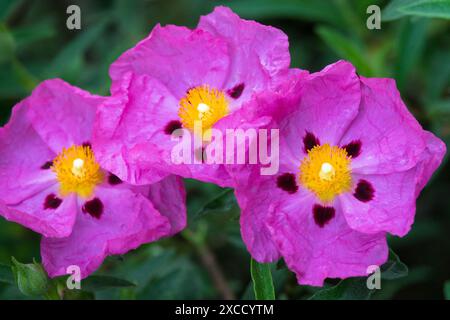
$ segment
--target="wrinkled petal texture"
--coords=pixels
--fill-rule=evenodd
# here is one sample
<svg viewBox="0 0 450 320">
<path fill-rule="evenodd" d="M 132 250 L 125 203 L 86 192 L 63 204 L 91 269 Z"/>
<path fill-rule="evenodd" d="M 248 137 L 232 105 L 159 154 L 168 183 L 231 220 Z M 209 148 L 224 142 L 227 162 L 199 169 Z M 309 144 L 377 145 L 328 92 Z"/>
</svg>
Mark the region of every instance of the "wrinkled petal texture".
<svg viewBox="0 0 450 320">
<path fill-rule="evenodd" d="M 80 145 L 84 143 L 90 143 L 97 106 L 107 98 L 94 95 L 70 85 L 63 81 L 58 79 L 54 79 L 45 81 L 37 87 L 29 98 L 29 115 L 32 122 L 33 126 L 41 137 L 50 147 L 56 153 L 61 152 L 62 148 L 67 148 L 73 145 Z"/>
<path fill-rule="evenodd" d="M 290 63 L 289 45 L 287 36 L 280 30 L 269 26 L 265 26 L 254 21 L 246 20 L 242 19 L 226 7 L 216 7 L 212 13 L 201 17 L 197 28 L 205 30 L 218 37 L 223 39 L 228 45 L 230 53 L 230 68 L 224 89 L 229 89 L 243 82 L 249 90 L 245 90 L 239 99 L 243 101 L 250 99 L 252 93 L 266 89 L 274 77 L 284 75 L 288 70 Z"/>
<path fill-rule="evenodd" d="M 344 61 L 339 61 L 314 74 L 302 74 L 297 83 L 291 85 L 295 90 L 287 90 L 287 96 L 298 95 L 291 99 L 265 99 L 269 106 L 259 102 L 261 115 L 273 114 L 280 131 L 280 169 L 277 176 L 265 177 L 243 170 L 234 170 L 232 174 L 236 184 L 236 196 L 242 209 L 241 228 L 243 239 L 253 257 L 260 262 L 269 262 L 281 255 L 296 274 L 300 284 L 322 286 L 325 278 L 342 278 L 367 275 L 367 266 L 384 264 L 388 254 L 386 232 L 403 237 L 409 230 L 414 220 L 416 198 L 442 160 L 445 153 L 445 145 L 431 133 L 423 130 L 402 101 L 393 81 L 388 79 L 369 79 L 357 76 L 352 65 Z M 313 143 L 336 145 L 342 147 L 354 141 L 360 142 L 361 150 L 352 160 L 352 191 L 337 196 L 333 203 L 327 205 L 333 208 L 331 218 L 323 223 L 316 217 L 315 204 L 322 205 L 315 195 L 299 184 L 298 177 L 300 163 L 306 155 L 306 133 L 312 133 Z M 360 200 L 355 196 L 357 186 L 361 180 L 367 181 L 375 192 L 367 199 Z"/>
<path fill-rule="evenodd" d="M 330 222 L 323 227 L 318 226 L 313 217 L 313 207 L 315 200 L 311 194 L 303 196 L 299 195 L 294 201 L 284 202 L 271 213 L 268 224 L 280 251 L 290 269 L 296 273 L 299 284 L 317 286 L 322 286 L 325 278 L 343 278 L 368 275 L 367 268 L 372 265 L 381 266 L 388 258 L 388 249 L 385 233 L 371 234 L 366 234 L 350 229 L 339 206 L 335 204 L 336 215 Z"/>
<path fill-rule="evenodd" d="M 362 179 L 370 182 L 375 189 L 374 198 L 368 202 L 362 202 L 358 200 L 349 193 L 342 196 L 343 209 L 349 224 L 354 229 L 362 232 L 373 233 L 384 231 L 400 236 L 406 235 L 409 231 L 414 220 L 416 198 L 432 174 L 440 164 L 445 153 L 445 147 L 444 143 L 422 128 L 403 103 L 393 80 L 389 79 L 368 79 L 361 77 L 362 98 L 359 113 L 340 142 L 341 146 L 353 141 L 361 141 L 361 152 L 359 156 L 352 160 L 353 179 L 355 184 Z"/>
<path fill-rule="evenodd" d="M 98 188 L 96 195 L 104 203 L 104 212 L 99 220 L 79 210 L 78 216 L 72 233 L 69 237 L 60 239 L 43 237 L 41 244 L 41 253 L 43 265 L 50 277 L 65 275 L 68 267 L 74 265 L 80 268 L 82 278 L 86 277 L 98 268 L 106 256 L 116 254 L 123 254 L 137 247 L 143 243 L 154 241 L 170 233 L 170 224 L 167 218 L 161 215 L 147 198 L 140 194 L 127 189 Z"/>
<path fill-rule="evenodd" d="M 94 141 L 102 166 L 116 173 L 123 179 L 131 183 L 144 184 L 158 181 L 170 173 L 214 183 L 223 186 L 232 186 L 232 180 L 223 164 L 208 164 L 196 163 L 187 165 L 174 163 L 171 156 L 174 148 L 178 141 L 172 140 L 166 129 L 169 124 L 180 120 L 178 114 L 179 102 L 189 89 L 204 84 L 226 92 L 231 113 L 215 125 L 233 130 L 237 125 L 244 127 L 243 118 L 233 117 L 233 113 L 241 108 L 244 103 L 249 102 L 253 94 L 277 87 L 284 77 L 291 76 L 295 73 L 289 70 L 290 61 L 287 36 L 277 29 L 241 19 L 228 8 L 218 7 L 212 13 L 201 18 L 198 26 L 195 30 L 170 25 L 164 27 L 156 26 L 148 37 L 126 52 L 113 63 L 110 69 L 113 98 L 100 108 L 97 117 Z M 245 118 L 252 126 L 264 123 L 258 114 L 249 112 L 259 119 Z M 243 91 L 238 97 L 233 98 L 229 92 L 240 85 Z M 191 161 L 201 150 L 191 149 Z M 182 144 L 190 143 L 183 138 Z M 251 103 L 247 108 L 254 107 Z"/>
<path fill-rule="evenodd" d="M 45 208 L 45 203 L 48 196 L 59 193 L 54 173 L 49 170 L 51 162 L 62 147 L 69 147 L 71 143 L 82 143 L 87 140 L 92 129 L 85 126 L 92 123 L 95 113 L 95 107 L 102 99 L 71 86 L 58 79 L 45 81 L 34 90 L 32 95 L 14 107 L 10 122 L 0 130 L 0 148 L 2 155 L 0 162 L 1 173 L 0 189 L 2 194 L 0 200 L 2 209 L 1 213 L 5 218 L 19 223 L 46 236 L 53 237 L 64 237 L 70 234 L 76 217 L 75 200 L 70 197 L 63 200 L 56 210 Z"/>
<path fill-rule="evenodd" d="M 110 68 L 110 76 L 113 81 L 112 91 L 113 93 L 127 72 L 131 72 L 139 75 L 146 74 L 158 80 L 162 85 L 166 86 L 173 96 L 180 100 L 189 88 L 208 83 L 211 87 L 222 88 L 229 66 L 229 57 L 227 45 L 222 39 L 213 36 L 209 33 L 199 29 L 193 30 L 183 27 L 169 25 L 164 27 L 157 25 L 148 37 L 126 52 L 113 63 Z"/>
</svg>

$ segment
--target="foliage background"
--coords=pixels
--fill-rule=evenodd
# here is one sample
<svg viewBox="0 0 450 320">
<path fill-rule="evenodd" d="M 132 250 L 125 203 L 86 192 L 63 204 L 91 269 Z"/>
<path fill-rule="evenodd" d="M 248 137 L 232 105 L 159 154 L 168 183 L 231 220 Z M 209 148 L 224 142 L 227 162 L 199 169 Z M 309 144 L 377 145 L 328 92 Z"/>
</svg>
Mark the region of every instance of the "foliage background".
<svg viewBox="0 0 450 320">
<path fill-rule="evenodd" d="M 429 16 L 449 17 L 450 4 L 445 0 L 438 1 L 442 9 L 406 12 L 395 11 L 395 6 L 407 1 L 398 0 L 387 8 L 388 1 L 364 0 L 246 0 L 224 1 L 192 0 L 144 0 L 86 1 L 0 0 L 0 125 L 7 122 L 12 106 L 30 93 L 37 83 L 48 78 L 58 77 L 94 93 L 106 95 L 109 87 L 108 66 L 125 50 L 147 35 L 156 23 L 195 26 L 200 15 L 209 13 L 215 5 L 228 5 L 244 18 L 253 19 L 280 28 L 289 35 L 293 66 L 316 71 L 339 59 L 350 60 L 362 76 L 395 77 L 403 98 L 411 111 L 425 128 L 434 132 L 448 143 L 450 139 L 450 21 Z M 230 192 L 214 186 L 189 180 L 186 184 L 188 188 L 189 228 L 181 235 L 142 247 L 122 257 L 109 257 L 97 274 L 115 276 L 135 282 L 135 287 L 96 290 L 95 298 L 180 299 L 219 298 L 224 297 L 251 298 L 250 281 L 250 259 L 240 237 L 238 221 L 239 211 Z M 450 169 L 447 159 L 418 199 L 416 221 L 412 231 L 404 239 L 390 238 L 390 245 L 409 268 L 409 277 L 382 283 L 382 289 L 372 296 L 377 299 L 444 299 L 444 283 L 450 279 Z M 21 262 L 31 262 L 34 256 L 39 261 L 39 237 L 29 230 L 0 218 L 0 263 L 9 264 L 13 255 Z M 273 266 L 276 295 L 281 299 L 309 298 L 316 289 L 298 286 L 292 273 L 281 265 Z M 383 9 L 381 30 L 367 30 L 366 25 L 366 7 L 375 3 Z M 66 7 L 71 4 L 79 4 L 82 15 L 82 29 L 71 31 L 66 28 Z M 0 282 L 0 299 L 25 299 L 16 286 Z M 92 298 L 91 294 L 81 292 L 77 297 Z"/>
</svg>

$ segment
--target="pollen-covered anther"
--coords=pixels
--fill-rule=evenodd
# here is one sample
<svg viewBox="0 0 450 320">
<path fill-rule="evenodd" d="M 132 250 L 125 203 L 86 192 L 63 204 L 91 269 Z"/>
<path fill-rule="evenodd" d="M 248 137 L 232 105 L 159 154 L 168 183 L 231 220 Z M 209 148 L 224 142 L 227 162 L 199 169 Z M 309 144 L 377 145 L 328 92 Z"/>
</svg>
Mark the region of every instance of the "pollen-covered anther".
<svg viewBox="0 0 450 320">
<path fill-rule="evenodd" d="M 90 146 L 74 146 L 63 150 L 54 160 L 51 170 L 56 173 L 57 179 L 60 185 L 60 191 L 61 195 L 65 196 L 71 193 L 76 193 L 80 196 L 86 198 L 91 196 L 96 186 L 104 181 L 104 175 L 98 163 L 96 162 L 94 154 Z"/>
<path fill-rule="evenodd" d="M 215 123 L 228 114 L 228 102 L 223 92 L 205 85 L 199 86 L 189 89 L 185 96 L 180 101 L 180 105 L 178 114 L 183 127 L 194 131 L 194 124 L 200 121 L 202 130 L 205 131 L 212 128 Z"/>
<path fill-rule="evenodd" d="M 351 161 L 345 149 L 334 146 L 333 147 L 328 144 L 314 147 L 308 151 L 308 155 L 302 160 L 300 167 L 300 173 L 299 177 L 300 183 L 314 193 L 321 201 L 326 203 L 330 202 L 338 195 L 351 189 L 351 172 L 350 165 Z"/>
</svg>

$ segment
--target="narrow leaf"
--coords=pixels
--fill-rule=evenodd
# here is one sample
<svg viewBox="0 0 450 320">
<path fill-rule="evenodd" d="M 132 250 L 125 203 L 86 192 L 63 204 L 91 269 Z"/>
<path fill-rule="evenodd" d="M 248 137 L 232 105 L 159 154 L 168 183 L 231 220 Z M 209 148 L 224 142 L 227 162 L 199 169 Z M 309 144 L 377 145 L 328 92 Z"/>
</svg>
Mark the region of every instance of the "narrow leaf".
<svg viewBox="0 0 450 320">
<path fill-rule="evenodd" d="M 82 290 L 89 291 L 93 291 L 112 288 L 116 288 L 135 287 L 135 284 L 127 280 L 114 277 L 110 276 L 91 276 L 81 281 L 81 286 Z"/>
</svg>

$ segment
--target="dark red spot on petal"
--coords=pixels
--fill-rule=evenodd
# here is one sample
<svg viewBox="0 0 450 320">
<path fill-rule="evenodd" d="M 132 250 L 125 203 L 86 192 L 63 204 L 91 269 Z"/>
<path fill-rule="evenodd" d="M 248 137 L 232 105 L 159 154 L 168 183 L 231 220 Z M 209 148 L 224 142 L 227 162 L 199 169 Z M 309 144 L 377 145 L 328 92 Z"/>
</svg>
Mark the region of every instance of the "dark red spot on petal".
<svg viewBox="0 0 450 320">
<path fill-rule="evenodd" d="M 347 154 L 353 158 L 355 158 L 359 156 L 361 152 L 361 141 L 357 140 L 355 141 L 353 141 L 343 147 L 346 150 Z"/>
<path fill-rule="evenodd" d="M 295 175 L 291 173 L 285 173 L 277 177 L 277 186 L 281 189 L 291 194 L 297 192 L 298 188 Z"/>
<path fill-rule="evenodd" d="M 236 99 L 238 99 L 242 94 L 245 87 L 244 83 L 240 83 L 227 91 L 228 95 L 233 98 Z"/>
<path fill-rule="evenodd" d="M 88 141 L 85 142 L 81 145 L 84 147 L 88 147 L 92 149 L 92 146 L 90 142 Z"/>
<path fill-rule="evenodd" d="M 60 205 L 62 203 L 62 199 L 58 198 L 55 194 L 50 194 L 45 198 L 44 205 L 44 209 L 57 209 Z"/>
<path fill-rule="evenodd" d="M 314 219 L 317 225 L 322 228 L 323 227 L 335 216 L 335 210 L 333 207 L 329 207 L 318 205 L 320 204 L 315 204 L 313 208 L 313 213 Z"/>
<path fill-rule="evenodd" d="M 367 202 L 372 200 L 374 196 L 375 191 L 372 185 L 368 181 L 361 179 L 358 183 L 355 191 L 353 195 L 359 200 L 363 202 Z"/>
<path fill-rule="evenodd" d="M 53 162 L 52 161 L 48 161 L 42 165 L 41 168 L 41 169 L 46 170 L 50 169 L 53 164 Z"/>
<path fill-rule="evenodd" d="M 115 175 L 111 173 L 110 173 L 108 177 L 108 183 L 111 185 L 117 185 L 122 183 L 122 180 L 118 177 Z"/>
<path fill-rule="evenodd" d="M 320 145 L 320 141 L 319 140 L 315 135 L 310 132 L 306 131 L 306 134 L 303 139 L 305 153 L 306 153 L 314 147 Z"/>
<path fill-rule="evenodd" d="M 87 213 L 93 217 L 97 219 L 100 219 L 101 215 L 102 215 L 104 206 L 100 199 L 96 198 L 86 202 L 85 203 L 82 208 L 83 213 Z"/>
<path fill-rule="evenodd" d="M 164 132 L 169 135 L 171 135 L 175 130 L 183 128 L 182 127 L 182 123 L 180 121 L 176 120 L 173 120 L 169 122 L 164 129 Z"/>
</svg>

